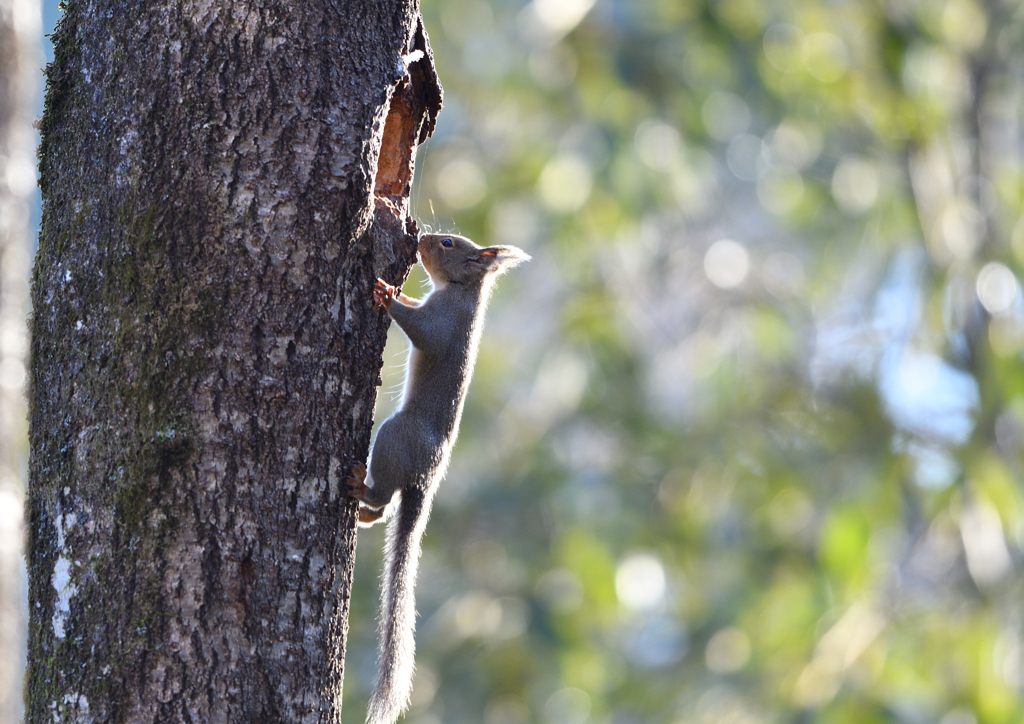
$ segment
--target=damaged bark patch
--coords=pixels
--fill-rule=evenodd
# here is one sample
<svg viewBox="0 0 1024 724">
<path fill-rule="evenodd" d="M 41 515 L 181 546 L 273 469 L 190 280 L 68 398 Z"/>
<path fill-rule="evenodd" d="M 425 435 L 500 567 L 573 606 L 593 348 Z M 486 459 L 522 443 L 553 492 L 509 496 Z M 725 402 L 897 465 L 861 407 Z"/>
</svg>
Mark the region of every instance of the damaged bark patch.
<svg viewBox="0 0 1024 724">
<path fill-rule="evenodd" d="M 411 83 L 405 79 L 392 97 L 385 124 L 374 189 L 375 196 L 395 202 L 407 198 L 410 192 L 415 160 L 414 150 L 417 144 L 418 132 L 422 117 L 413 113 Z"/>
<path fill-rule="evenodd" d="M 389 208 L 395 216 L 401 219 L 409 214 L 408 204 L 415 167 L 415 148 L 432 133 L 442 102 L 442 91 L 435 70 L 432 53 L 421 19 L 414 37 L 412 50 L 401 59 L 403 74 L 391 96 L 383 131 L 374 187 L 378 210 L 382 205 Z"/>
</svg>

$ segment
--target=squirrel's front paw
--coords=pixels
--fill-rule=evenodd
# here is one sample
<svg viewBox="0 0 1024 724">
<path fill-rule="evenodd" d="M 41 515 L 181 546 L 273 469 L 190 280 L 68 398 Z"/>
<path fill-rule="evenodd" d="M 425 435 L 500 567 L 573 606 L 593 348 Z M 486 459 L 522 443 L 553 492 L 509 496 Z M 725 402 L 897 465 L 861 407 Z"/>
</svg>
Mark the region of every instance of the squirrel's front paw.
<svg viewBox="0 0 1024 724">
<path fill-rule="evenodd" d="M 379 305 L 383 307 L 388 310 L 398 294 L 398 290 L 393 286 L 383 280 L 378 278 L 374 285 L 373 294 L 374 301 Z"/>
</svg>

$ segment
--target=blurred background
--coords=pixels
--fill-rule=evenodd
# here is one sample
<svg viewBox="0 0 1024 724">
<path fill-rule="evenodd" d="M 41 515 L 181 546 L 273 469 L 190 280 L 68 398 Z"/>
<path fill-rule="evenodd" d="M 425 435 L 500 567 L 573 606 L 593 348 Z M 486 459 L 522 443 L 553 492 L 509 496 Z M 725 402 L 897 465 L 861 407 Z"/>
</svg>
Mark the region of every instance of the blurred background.
<svg viewBox="0 0 1024 724">
<path fill-rule="evenodd" d="M 422 227 L 525 248 L 535 258 L 499 282 L 453 463 L 428 526 L 419 583 L 419 656 L 410 724 L 764 724 L 769 722 L 1007 724 L 1024 720 L 1024 588 L 1019 573 L 1024 535 L 1024 307 L 1019 278 L 1024 265 L 1024 4 L 962 0 L 421 0 L 446 98 L 437 131 L 419 153 L 414 202 Z M 382 529 L 361 533 L 346 678 L 346 720 L 360 722 L 375 668 L 375 623 Z M 385 418 L 400 398 L 405 339 L 393 328 L 377 418 Z M 51 32 L 57 2 L 46 0 L 40 27 Z M 425 276 L 417 270 L 405 291 L 422 295 Z M 20 529 L 17 495 L 11 508 L 7 529 Z"/>
<path fill-rule="evenodd" d="M 1024 262 L 1024 4 L 991 0 L 718 0 L 421 0 L 446 99 L 436 132 L 417 157 L 416 210 L 423 227 L 524 247 L 535 259 L 499 281 L 456 453 L 427 531 L 419 587 L 419 651 L 412 724 L 759 724 L 773 722 L 992 724 L 1024 721 L 1022 448 L 1024 444 L 1024 313 L 1019 278 Z M 346 683 L 347 715 L 359 720 L 373 675 L 376 601 L 382 530 L 361 533 Z M 395 328 L 377 419 L 387 416 L 400 392 L 405 341 Z M 425 291 L 420 273 L 405 288 L 413 296 Z"/>
</svg>

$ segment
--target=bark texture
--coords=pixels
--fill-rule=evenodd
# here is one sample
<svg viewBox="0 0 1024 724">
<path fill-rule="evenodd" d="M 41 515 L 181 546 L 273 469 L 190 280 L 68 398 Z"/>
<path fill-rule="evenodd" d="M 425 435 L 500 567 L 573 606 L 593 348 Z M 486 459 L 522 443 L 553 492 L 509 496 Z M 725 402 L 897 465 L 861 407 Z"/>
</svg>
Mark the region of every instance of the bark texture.
<svg viewBox="0 0 1024 724">
<path fill-rule="evenodd" d="M 0 724 L 17 724 L 21 719 L 21 685 L 24 662 L 23 565 L 23 466 L 26 449 L 24 388 L 27 339 L 24 321 L 27 304 L 27 244 L 30 202 L 35 189 L 33 120 L 40 37 L 39 6 L 37 0 L 0 0 Z"/>
<path fill-rule="evenodd" d="M 69 0 L 57 32 L 41 131 L 40 168 L 44 210 L 33 284 L 29 530 L 30 602 L 27 721 L 248 722 L 340 721 L 343 658 L 354 547 L 354 509 L 339 487 L 352 464 L 366 456 L 387 321 L 371 304 L 374 277 L 400 278 L 414 261 L 416 228 L 407 211 L 415 145 L 430 133 L 441 98 L 416 0 L 176 1 Z"/>
</svg>

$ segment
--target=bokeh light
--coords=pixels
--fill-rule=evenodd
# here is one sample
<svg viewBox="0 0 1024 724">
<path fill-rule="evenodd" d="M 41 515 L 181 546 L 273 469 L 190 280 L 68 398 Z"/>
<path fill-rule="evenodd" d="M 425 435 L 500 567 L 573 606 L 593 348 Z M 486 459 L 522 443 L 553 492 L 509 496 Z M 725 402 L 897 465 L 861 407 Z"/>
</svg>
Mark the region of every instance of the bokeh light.
<svg viewBox="0 0 1024 724">
<path fill-rule="evenodd" d="M 704 257 L 704 270 L 708 278 L 714 285 L 724 289 L 736 287 L 743 283 L 748 274 L 750 266 L 749 254 L 741 244 L 729 239 L 723 239 L 717 241 L 709 247 Z"/>
</svg>

